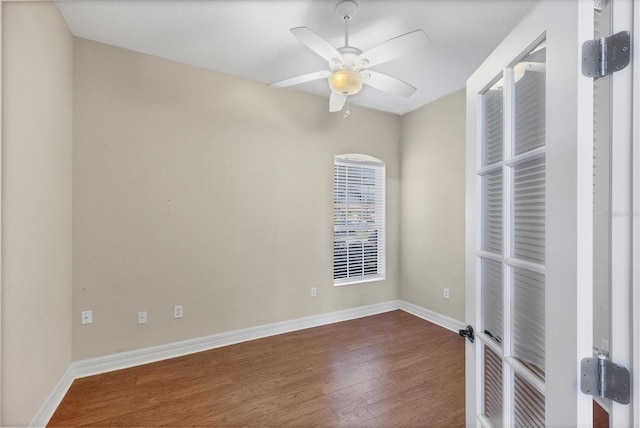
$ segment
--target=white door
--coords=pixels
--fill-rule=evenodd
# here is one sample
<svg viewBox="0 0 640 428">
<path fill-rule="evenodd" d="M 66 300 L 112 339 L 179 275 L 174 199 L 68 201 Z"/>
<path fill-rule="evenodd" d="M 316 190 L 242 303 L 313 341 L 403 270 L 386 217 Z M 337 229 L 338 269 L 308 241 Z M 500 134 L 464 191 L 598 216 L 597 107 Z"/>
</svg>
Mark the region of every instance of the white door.
<svg viewBox="0 0 640 428">
<path fill-rule="evenodd" d="M 580 359 L 592 355 L 593 165 L 593 80 L 581 75 L 581 42 L 593 38 L 593 3 L 589 1 L 551 0 L 538 3 L 467 82 L 466 319 L 476 329 L 476 341 L 466 345 L 467 426 L 590 426 L 592 418 L 592 398 L 581 393 L 579 387 Z"/>
</svg>

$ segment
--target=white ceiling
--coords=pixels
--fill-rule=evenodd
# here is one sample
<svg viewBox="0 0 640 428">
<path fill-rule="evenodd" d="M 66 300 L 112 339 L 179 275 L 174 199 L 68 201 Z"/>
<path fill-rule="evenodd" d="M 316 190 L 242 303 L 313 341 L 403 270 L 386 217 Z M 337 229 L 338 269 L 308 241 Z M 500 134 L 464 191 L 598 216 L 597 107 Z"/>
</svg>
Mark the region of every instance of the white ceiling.
<svg viewBox="0 0 640 428">
<path fill-rule="evenodd" d="M 72 32 L 76 36 L 178 61 L 265 83 L 269 83 L 327 68 L 327 63 L 307 48 L 289 32 L 290 27 L 307 26 L 336 47 L 344 46 L 344 24 L 334 11 L 339 0 L 62 0 L 56 3 Z M 357 14 L 350 23 L 350 45 L 366 50 L 388 39 L 416 29 L 423 29 L 431 40 L 421 51 L 372 68 L 405 81 L 419 89 L 409 98 L 392 96 L 367 86 L 350 100 L 354 104 L 402 115 L 464 86 L 470 75 L 533 5 L 534 0 L 356 0 L 359 6 Z M 330 91 L 326 79 L 299 85 L 292 89 L 328 96 Z"/>
</svg>

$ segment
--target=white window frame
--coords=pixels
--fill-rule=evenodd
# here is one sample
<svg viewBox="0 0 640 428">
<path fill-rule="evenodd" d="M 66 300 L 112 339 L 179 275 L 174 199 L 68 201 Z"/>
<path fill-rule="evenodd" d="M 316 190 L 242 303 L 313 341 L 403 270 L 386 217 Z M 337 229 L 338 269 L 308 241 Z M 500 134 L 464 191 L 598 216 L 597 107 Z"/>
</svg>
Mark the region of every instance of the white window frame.
<svg viewBox="0 0 640 428">
<path fill-rule="evenodd" d="M 344 155 L 334 157 L 334 252 L 333 256 L 334 276 L 334 286 L 338 286 L 384 280 L 386 276 L 385 237 L 386 233 L 385 228 L 385 164 L 380 161 L 372 161 L 371 157 L 362 155 L 357 158 Z M 349 242 L 361 245 L 361 257 L 356 258 L 349 254 Z M 373 180 L 351 180 L 366 171 L 373 176 Z M 375 245 L 367 247 L 367 243 L 372 243 L 371 236 L 375 232 Z M 357 200 L 369 199 L 367 203 L 353 203 Z M 352 235 L 346 238 L 339 235 Z M 369 238 L 363 239 L 366 234 Z"/>
</svg>

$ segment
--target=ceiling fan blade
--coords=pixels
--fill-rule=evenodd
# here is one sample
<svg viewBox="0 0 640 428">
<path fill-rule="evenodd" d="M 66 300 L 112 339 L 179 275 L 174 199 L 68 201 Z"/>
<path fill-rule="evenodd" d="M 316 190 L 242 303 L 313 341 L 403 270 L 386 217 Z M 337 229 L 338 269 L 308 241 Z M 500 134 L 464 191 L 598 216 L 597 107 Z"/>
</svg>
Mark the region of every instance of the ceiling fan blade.
<svg viewBox="0 0 640 428">
<path fill-rule="evenodd" d="M 417 50 L 426 44 L 430 40 L 423 30 L 416 30 L 396 37 L 386 41 L 360 54 L 356 60 L 356 64 L 362 65 L 364 67 L 370 67 L 387 62 L 394 59 Z"/>
<path fill-rule="evenodd" d="M 341 64 L 343 61 L 342 55 L 331 44 L 309 28 L 305 27 L 297 27 L 290 30 L 301 42 L 320 56 L 330 62 L 337 59 Z"/>
<path fill-rule="evenodd" d="M 345 95 L 338 94 L 332 91 L 330 96 L 329 105 L 329 111 L 332 112 L 338 112 L 338 111 L 342 110 L 347 99 L 347 96 Z"/>
<path fill-rule="evenodd" d="M 286 87 L 300 84 L 328 77 L 332 74 L 330 70 L 324 70 L 294 77 L 273 83 L 267 85 L 269 86 Z"/>
<path fill-rule="evenodd" d="M 393 77 L 377 72 L 370 70 L 368 70 L 362 74 L 367 74 L 370 76 L 365 79 L 363 83 L 370 86 L 391 94 L 407 97 L 411 96 L 416 90 L 416 88 L 405 82 Z"/>
</svg>

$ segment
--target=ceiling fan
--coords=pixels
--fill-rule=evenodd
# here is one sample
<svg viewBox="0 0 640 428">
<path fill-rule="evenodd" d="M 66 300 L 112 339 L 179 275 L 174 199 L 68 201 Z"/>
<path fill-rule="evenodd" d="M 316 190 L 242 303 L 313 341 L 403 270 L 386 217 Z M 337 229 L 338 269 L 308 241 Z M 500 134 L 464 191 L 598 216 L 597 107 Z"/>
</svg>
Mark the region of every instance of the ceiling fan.
<svg viewBox="0 0 640 428">
<path fill-rule="evenodd" d="M 336 14 L 345 22 L 345 39 L 343 47 L 336 48 L 312 30 L 306 27 L 297 27 L 290 30 L 300 41 L 317 54 L 328 61 L 328 69 L 298 76 L 270 84 L 270 86 L 287 87 L 325 78 L 327 78 L 331 91 L 329 103 L 329 112 L 341 111 L 347 102 L 347 116 L 349 96 L 359 92 L 364 84 L 391 94 L 408 97 L 415 92 L 416 88 L 405 82 L 385 74 L 369 69 L 376 66 L 417 50 L 428 42 L 428 36 L 421 30 L 416 30 L 388 40 L 364 52 L 357 48 L 349 45 L 348 23 L 356 15 L 358 6 L 354 1 L 346 0 L 339 3 L 336 8 Z"/>
</svg>

